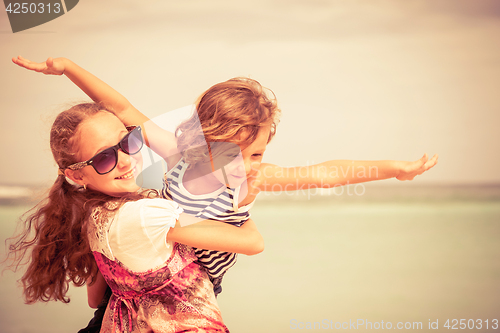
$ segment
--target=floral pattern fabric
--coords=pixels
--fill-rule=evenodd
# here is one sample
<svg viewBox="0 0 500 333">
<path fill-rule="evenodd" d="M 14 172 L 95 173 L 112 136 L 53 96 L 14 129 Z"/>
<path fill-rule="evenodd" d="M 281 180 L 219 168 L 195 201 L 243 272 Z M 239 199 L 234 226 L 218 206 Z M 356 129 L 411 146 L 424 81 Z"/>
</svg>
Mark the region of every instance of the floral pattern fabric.
<svg viewBox="0 0 500 333">
<path fill-rule="evenodd" d="M 166 332 L 229 332 L 222 320 L 213 291 L 213 287 L 208 278 L 206 272 L 195 263 L 197 259 L 192 248 L 176 243 L 171 256 L 162 266 L 145 272 L 134 272 L 114 258 L 107 241 L 107 232 L 109 225 L 113 220 L 105 209 L 98 209 L 102 211 L 92 215 L 89 227 L 89 239 L 93 253 L 100 271 L 113 292 L 104 316 L 101 332 Z"/>
</svg>

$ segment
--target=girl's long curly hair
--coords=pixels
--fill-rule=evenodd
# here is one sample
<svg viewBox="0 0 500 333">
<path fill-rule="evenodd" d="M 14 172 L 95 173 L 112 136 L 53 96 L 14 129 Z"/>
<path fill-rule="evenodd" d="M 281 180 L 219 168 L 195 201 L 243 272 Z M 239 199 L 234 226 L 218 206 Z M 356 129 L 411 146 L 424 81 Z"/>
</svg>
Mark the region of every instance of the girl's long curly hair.
<svg viewBox="0 0 500 333">
<path fill-rule="evenodd" d="M 50 144 L 53 155 L 60 171 L 56 180 L 49 192 L 48 197 L 24 215 L 21 219 L 24 223 L 22 233 L 7 240 L 10 242 L 8 259 L 12 259 L 11 268 L 16 269 L 21 265 L 28 265 L 27 269 L 21 280 L 23 285 L 25 301 L 29 304 L 39 301 L 59 300 L 67 304 L 71 300 L 66 296 L 70 282 L 77 286 L 83 286 L 89 278 L 94 278 L 98 270 L 89 246 L 87 234 L 87 221 L 95 207 L 108 207 L 104 203 L 118 199 L 102 193 L 70 184 L 62 172 L 70 165 L 77 162 L 77 146 L 85 143 L 77 143 L 79 126 L 85 120 L 101 112 L 110 112 L 100 105 L 93 103 L 86 103 L 77 105 L 59 114 L 52 125 L 50 136 Z M 135 193 L 120 200 L 136 200 L 142 195 Z"/>
<path fill-rule="evenodd" d="M 270 126 L 271 131 L 268 139 L 268 143 L 275 135 L 280 113 L 274 93 L 270 90 L 261 86 L 260 82 L 248 78 L 238 77 L 214 85 L 201 95 L 196 102 L 196 109 L 192 116 L 177 127 L 176 132 L 178 150 L 181 152 L 186 162 L 192 165 L 200 161 L 209 161 L 207 143 L 214 142 L 228 142 L 247 145 L 255 141 L 261 127 Z"/>
</svg>

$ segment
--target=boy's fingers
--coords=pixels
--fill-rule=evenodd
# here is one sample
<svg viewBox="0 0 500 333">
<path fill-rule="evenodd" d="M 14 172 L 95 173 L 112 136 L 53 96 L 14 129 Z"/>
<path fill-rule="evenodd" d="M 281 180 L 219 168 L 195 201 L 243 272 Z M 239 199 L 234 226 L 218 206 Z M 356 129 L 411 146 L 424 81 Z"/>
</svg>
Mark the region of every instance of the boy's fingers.
<svg viewBox="0 0 500 333">
<path fill-rule="evenodd" d="M 420 159 L 415 162 L 418 170 L 419 169 L 420 169 L 425 166 L 426 163 L 428 159 L 427 156 L 427 154 L 424 154 Z"/>
<path fill-rule="evenodd" d="M 425 170 L 427 170 L 431 168 L 437 164 L 437 155 L 434 155 L 432 159 L 428 161 L 425 165 Z"/>
</svg>

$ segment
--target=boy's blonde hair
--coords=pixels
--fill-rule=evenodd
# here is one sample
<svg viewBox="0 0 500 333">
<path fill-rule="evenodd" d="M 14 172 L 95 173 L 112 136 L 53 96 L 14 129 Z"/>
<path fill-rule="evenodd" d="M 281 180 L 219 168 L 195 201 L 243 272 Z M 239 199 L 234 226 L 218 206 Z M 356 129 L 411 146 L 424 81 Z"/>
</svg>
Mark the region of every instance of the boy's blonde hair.
<svg viewBox="0 0 500 333">
<path fill-rule="evenodd" d="M 209 161 L 207 143 L 214 142 L 229 142 L 246 146 L 254 142 L 261 127 L 271 126 L 268 142 L 272 139 L 275 134 L 281 111 L 278 107 L 274 93 L 270 90 L 261 86 L 259 82 L 253 79 L 238 77 L 214 85 L 201 95 L 196 103 L 196 112 L 187 120 L 180 124 L 176 130 L 177 145 L 187 163 L 194 164 L 200 161 Z"/>
</svg>

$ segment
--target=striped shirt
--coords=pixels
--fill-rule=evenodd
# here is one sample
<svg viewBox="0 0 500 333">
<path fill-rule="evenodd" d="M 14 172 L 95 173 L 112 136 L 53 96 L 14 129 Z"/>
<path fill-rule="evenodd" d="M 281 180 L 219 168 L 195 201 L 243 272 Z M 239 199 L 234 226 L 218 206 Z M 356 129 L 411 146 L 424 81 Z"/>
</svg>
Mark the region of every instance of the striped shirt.
<svg viewBox="0 0 500 333">
<path fill-rule="evenodd" d="M 236 226 L 240 226 L 249 219 L 250 215 L 249 210 L 252 206 L 253 202 L 243 207 L 238 207 L 238 196 L 240 188 L 233 189 L 225 187 L 208 194 L 196 195 L 189 193 L 184 187 L 182 183 L 183 176 L 189 165 L 182 158 L 178 164 L 165 174 L 164 179 L 164 185 L 161 193 L 164 198 L 170 199 L 178 203 L 184 210 L 187 213 L 203 219 L 212 219 L 225 222 Z M 222 291 L 221 283 L 224 273 L 235 264 L 237 257 L 236 253 L 199 249 L 195 249 L 195 253 L 198 258 L 199 264 L 205 267 L 208 275 L 214 286 L 214 291 L 216 295 Z"/>
</svg>

